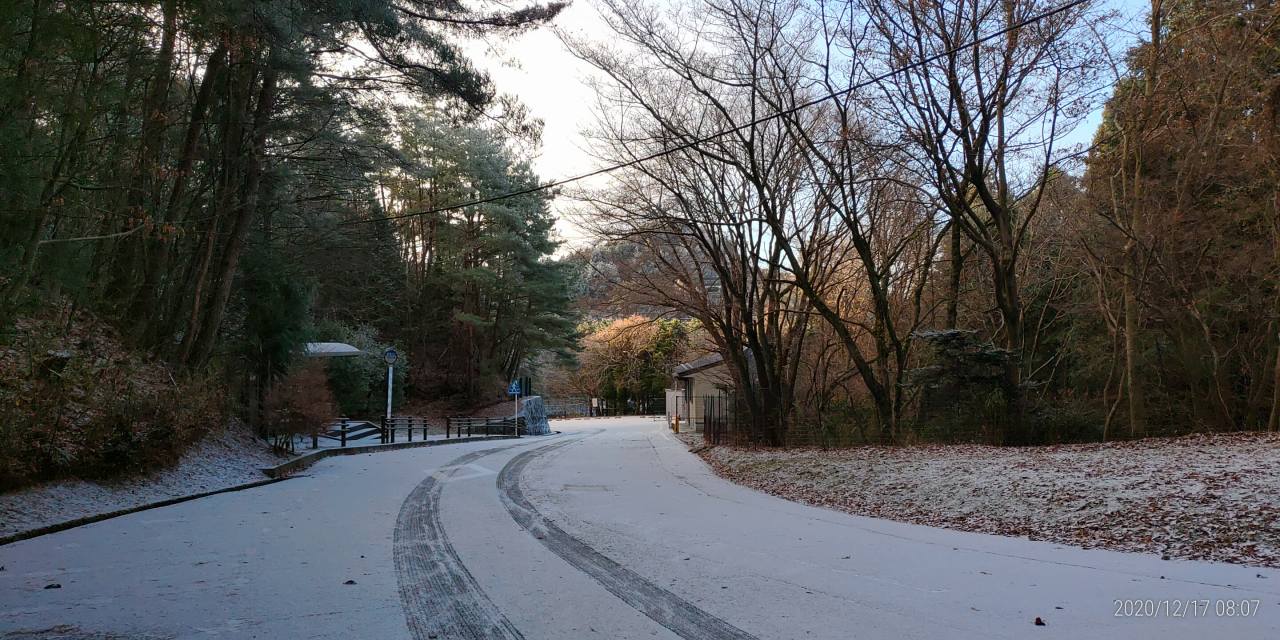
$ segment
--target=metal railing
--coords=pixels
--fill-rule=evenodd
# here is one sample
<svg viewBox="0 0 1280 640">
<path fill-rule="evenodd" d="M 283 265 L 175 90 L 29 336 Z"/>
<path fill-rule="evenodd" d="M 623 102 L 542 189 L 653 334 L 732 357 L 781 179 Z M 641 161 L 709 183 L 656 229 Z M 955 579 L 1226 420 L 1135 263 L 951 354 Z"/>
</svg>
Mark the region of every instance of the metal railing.
<svg viewBox="0 0 1280 640">
<path fill-rule="evenodd" d="M 516 435 L 525 431 L 525 418 L 522 416 L 518 418 L 508 417 L 496 418 L 474 417 L 450 417 L 446 419 L 445 435 L 446 439 L 453 437 L 471 437 L 475 435 Z M 465 429 L 466 435 L 462 435 Z"/>
<path fill-rule="evenodd" d="M 370 421 L 341 418 L 330 427 L 310 436 L 312 450 L 319 448 L 321 440 L 330 440 L 340 447 L 345 447 L 354 442 L 375 439 L 381 444 L 428 440 L 433 433 L 438 439 L 442 430 L 445 439 L 500 435 L 515 435 L 518 429 L 520 434 L 526 433 L 526 420 L 523 415 L 517 420 L 510 417 L 495 418 L 457 417 L 446 418 L 444 428 L 431 424 L 427 418 L 412 416 L 393 416 L 389 418 L 383 418 L 376 424 Z"/>
<path fill-rule="evenodd" d="M 427 440 L 431 428 L 426 419 L 410 416 L 394 416 L 382 419 L 382 443 L 396 443 L 398 432 L 403 432 L 407 442 L 412 442 L 415 429 L 420 432 L 421 440 Z"/>
<path fill-rule="evenodd" d="M 355 441 L 377 437 L 380 442 L 384 441 L 384 432 L 382 428 L 368 421 L 345 418 L 341 418 L 330 428 L 311 435 L 311 449 L 319 448 L 320 439 L 326 439 L 338 442 L 341 447 L 345 447 L 349 441 Z"/>
</svg>

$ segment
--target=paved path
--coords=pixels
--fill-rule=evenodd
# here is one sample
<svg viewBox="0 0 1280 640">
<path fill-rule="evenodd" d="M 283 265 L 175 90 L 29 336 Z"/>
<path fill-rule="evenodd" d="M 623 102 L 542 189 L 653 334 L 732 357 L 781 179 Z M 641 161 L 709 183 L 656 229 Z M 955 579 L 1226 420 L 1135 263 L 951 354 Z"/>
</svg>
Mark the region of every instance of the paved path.
<svg viewBox="0 0 1280 640">
<path fill-rule="evenodd" d="M 607 419 L 556 422 L 563 435 L 325 459 L 299 479 L 149 511 L 0 547 L 0 638 L 75 638 L 734 638 L 1280 638 L 1280 571 L 1178 561 L 951 531 L 851 516 L 787 502 L 719 480 L 652 419 Z M 1115 617 L 1116 599 L 1209 601 L 1208 617 Z M 1260 600 L 1261 610 L 1248 618 L 1213 616 L 1215 600 Z"/>
</svg>

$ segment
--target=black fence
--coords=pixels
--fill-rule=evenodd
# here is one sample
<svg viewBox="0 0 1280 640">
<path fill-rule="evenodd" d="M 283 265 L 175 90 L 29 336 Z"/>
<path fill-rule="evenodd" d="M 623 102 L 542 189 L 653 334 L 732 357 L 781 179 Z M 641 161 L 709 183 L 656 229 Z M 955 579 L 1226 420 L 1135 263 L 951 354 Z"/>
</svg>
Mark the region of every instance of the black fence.
<svg viewBox="0 0 1280 640">
<path fill-rule="evenodd" d="M 743 446 L 748 445 L 774 445 L 788 443 L 795 437 L 800 444 L 807 435 L 792 419 L 786 422 L 752 421 L 746 402 L 735 394 L 726 394 L 711 396 L 696 396 L 688 411 L 698 421 L 695 427 L 703 432 L 705 442 L 715 445 L 726 444 Z"/>
<path fill-rule="evenodd" d="M 446 419 L 445 438 L 451 438 L 498 435 L 513 435 L 526 433 L 525 425 L 527 420 L 523 415 L 517 418 L 513 417 L 492 418 L 478 417 L 450 417 Z"/>
<path fill-rule="evenodd" d="M 734 437 L 739 431 L 736 427 L 741 422 L 740 418 L 743 412 L 733 396 L 723 395 L 715 396 L 694 396 L 691 409 L 701 421 L 700 425 L 706 443 L 715 445 L 728 444 L 735 441 Z"/>
<path fill-rule="evenodd" d="M 662 415 L 666 413 L 666 400 L 664 396 L 610 400 L 598 397 L 591 410 L 590 415 L 599 416 L 623 416 Z"/>
<path fill-rule="evenodd" d="M 417 440 L 427 440 L 432 435 L 449 439 L 499 435 L 515 435 L 518 431 L 525 434 L 525 420 L 523 416 L 517 419 L 512 417 L 495 418 L 447 417 L 443 427 L 429 422 L 426 418 L 411 416 L 394 416 L 390 418 L 383 418 L 376 424 L 370 421 L 342 418 L 328 428 L 310 435 L 312 449 L 319 448 L 321 440 L 332 441 L 336 446 L 345 447 L 351 444 L 410 442 Z"/>
<path fill-rule="evenodd" d="M 380 426 L 368 421 L 345 418 L 341 418 L 329 428 L 311 435 L 311 449 L 318 448 L 321 440 L 332 440 L 344 448 L 350 442 L 357 442 L 365 440 L 376 440 L 382 443 L 384 431 Z M 367 442 L 360 442 L 360 444 L 367 444 Z"/>
<path fill-rule="evenodd" d="M 415 430 L 419 432 L 421 440 L 427 440 L 431 428 L 426 419 L 409 416 L 393 416 L 389 418 L 382 418 L 383 443 L 396 443 L 398 433 L 403 434 L 404 441 L 413 441 Z"/>
</svg>

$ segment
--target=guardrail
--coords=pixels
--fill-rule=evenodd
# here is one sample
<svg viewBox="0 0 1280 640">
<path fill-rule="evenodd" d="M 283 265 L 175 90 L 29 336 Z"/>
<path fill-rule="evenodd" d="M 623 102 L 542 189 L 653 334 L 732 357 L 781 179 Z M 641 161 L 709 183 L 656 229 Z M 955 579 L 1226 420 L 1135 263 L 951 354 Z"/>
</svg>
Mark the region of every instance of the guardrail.
<svg viewBox="0 0 1280 640">
<path fill-rule="evenodd" d="M 341 447 L 346 447 L 349 441 L 356 441 L 376 437 L 381 442 L 385 442 L 384 430 L 377 425 L 363 420 L 354 420 L 347 418 L 340 418 L 333 427 L 319 432 L 311 434 L 311 449 L 318 449 L 320 439 L 333 440 L 339 442 Z"/>
<path fill-rule="evenodd" d="M 471 417 L 446 417 L 446 439 L 453 437 L 463 437 L 464 429 L 468 438 L 474 435 L 516 435 L 525 433 L 526 419 L 522 416 L 518 418 L 509 417 L 497 418 Z"/>
<path fill-rule="evenodd" d="M 393 416 L 389 418 L 383 418 L 377 423 L 369 421 L 340 418 L 328 428 L 311 435 L 311 449 L 320 448 L 320 440 L 331 440 L 340 448 L 345 448 L 353 442 L 373 440 L 380 444 L 390 444 L 399 442 L 427 441 L 434 428 L 436 439 L 440 436 L 439 426 L 433 426 L 426 418 L 411 416 Z M 525 415 L 518 418 L 448 417 L 445 422 L 444 431 L 445 439 L 451 439 L 484 436 L 511 436 L 528 434 Z M 359 442 L 362 446 L 368 442 Z"/>
<path fill-rule="evenodd" d="M 394 416 L 382 419 L 382 443 L 396 443 L 398 432 L 403 432 L 407 442 L 412 442 L 415 429 L 421 432 L 421 440 L 427 440 L 430 428 L 426 418 L 421 418 L 410 416 Z"/>
</svg>

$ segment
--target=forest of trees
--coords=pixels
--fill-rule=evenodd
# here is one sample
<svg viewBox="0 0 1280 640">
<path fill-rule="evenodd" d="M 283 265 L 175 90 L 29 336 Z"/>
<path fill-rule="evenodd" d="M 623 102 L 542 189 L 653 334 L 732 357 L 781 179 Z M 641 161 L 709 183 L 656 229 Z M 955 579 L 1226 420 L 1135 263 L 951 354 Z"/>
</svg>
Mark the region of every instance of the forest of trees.
<svg viewBox="0 0 1280 640">
<path fill-rule="evenodd" d="M 254 419 L 271 386 L 295 366 L 303 344 L 311 340 L 349 341 L 375 353 L 392 344 L 406 354 L 409 387 L 416 395 L 471 403 L 488 398 L 535 352 L 569 353 L 576 340 L 576 316 L 570 305 L 574 272 L 556 260 L 548 193 L 458 207 L 539 182 L 528 163 L 538 147 L 541 125 L 470 62 L 459 44 L 468 38 L 503 38 L 547 23 L 564 5 L 383 0 L 294 2 L 267 0 L 165 0 L 126 2 L 31 0 L 0 5 L 0 347 L 1 440 L 32 440 L 29 450 L 4 451 L 0 480 L 73 468 L 86 455 L 67 442 L 69 432 L 100 429 L 98 440 L 157 438 L 167 447 L 186 436 L 172 432 L 199 419 L 164 413 L 155 387 L 137 388 L 137 371 L 106 394 L 90 388 L 109 362 L 162 367 L 165 394 L 193 397 L 217 388 L 225 399 L 210 402 Z M 347 412 L 363 406 L 385 383 L 375 374 L 376 390 L 336 379 L 337 400 Z M 129 357 L 94 359 L 93 350 L 108 344 Z M 343 363 L 334 374 L 356 375 L 358 367 Z M 170 425 L 148 431 L 145 421 Z M 216 408 L 202 419 L 217 423 Z"/>
<path fill-rule="evenodd" d="M 581 349 L 572 363 L 546 367 L 542 390 L 556 398 L 596 398 L 604 401 L 607 407 L 634 407 L 643 402 L 654 402 L 664 396 L 672 381 L 672 369 L 701 351 L 699 342 L 703 334 L 695 321 L 657 318 L 636 314 L 612 320 L 585 321 L 578 329 L 582 336 Z"/>
<path fill-rule="evenodd" d="M 597 154 L 624 165 L 609 185 L 581 190 L 582 223 L 600 243 L 590 271 L 618 309 L 654 309 L 658 315 L 694 319 L 725 359 L 744 440 L 781 445 L 817 428 L 838 442 L 977 441 L 1010 444 L 1107 439 L 1204 431 L 1276 429 L 1280 418 L 1280 192 L 1276 112 L 1280 101 L 1280 7 L 1271 2 L 1152 0 L 1146 21 L 1109 13 L 1101 3 L 1036 0 L 857 0 L 838 2 L 695 0 L 677 4 L 602 0 L 609 37 L 570 40 L 571 49 L 598 72 L 599 122 L 592 135 Z M 1104 119 L 1096 132 L 1081 129 L 1099 107 Z M 1141 33 L 1117 47 L 1118 34 L 1137 25 Z"/>
<path fill-rule="evenodd" d="M 723 355 L 740 432 L 747 441 L 781 446 L 820 431 L 824 442 L 974 441 L 1021 444 L 1280 427 L 1280 6 L 1273 2 L 1151 0 L 1145 18 L 1127 18 L 1087 0 L 816 0 L 598 0 L 607 33 L 561 35 L 571 52 L 593 70 L 598 102 L 589 151 L 612 170 L 604 181 L 567 187 L 590 243 L 558 259 L 548 177 L 532 172 L 542 125 L 471 63 L 460 42 L 499 39 L 548 24 L 566 5 L 367 0 L 161 0 L 130 2 L 27 0 L 0 8 L 0 485 L 80 467 L 118 467 L 121 452 L 178 448 L 225 410 L 258 424 L 273 388 L 305 388 L 297 357 L 308 340 L 346 341 L 374 354 L 393 344 L 405 354 L 401 391 L 467 405 L 498 396 L 503 381 L 535 367 L 554 368 L 563 392 L 628 400 L 656 393 L 674 362 L 712 349 Z M 362 414 L 376 409 L 381 367 L 362 360 L 328 368 L 335 410 Z M 104 445 L 92 452 L 73 439 L 76 432 Z"/>
</svg>

